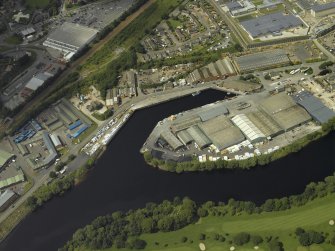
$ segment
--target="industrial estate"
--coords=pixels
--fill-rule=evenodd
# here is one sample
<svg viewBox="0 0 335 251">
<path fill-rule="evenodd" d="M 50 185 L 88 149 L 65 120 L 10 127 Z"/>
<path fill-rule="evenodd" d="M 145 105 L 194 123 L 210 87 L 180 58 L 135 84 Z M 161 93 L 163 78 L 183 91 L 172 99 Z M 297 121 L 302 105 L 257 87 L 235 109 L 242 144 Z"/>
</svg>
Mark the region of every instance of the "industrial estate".
<svg viewBox="0 0 335 251">
<path fill-rule="evenodd" d="M 4 239 L 21 219 L 48 200 L 37 196 L 40 190 L 65 180 L 84 167 L 91 166 L 135 111 L 170 100 L 190 95 L 195 98 L 208 89 L 224 92 L 226 99 L 171 115 L 158 122 L 139 152 L 165 163 L 232 161 L 242 161 L 273 153 L 320 130 L 335 117 L 335 1 L 242 0 L 235 1 L 215 0 L 121 0 L 48 0 L 44 1 L 30 0 L 15 1 L 3 0 L 0 4 L 0 129 L 0 230 L 0 239 Z"/>
</svg>

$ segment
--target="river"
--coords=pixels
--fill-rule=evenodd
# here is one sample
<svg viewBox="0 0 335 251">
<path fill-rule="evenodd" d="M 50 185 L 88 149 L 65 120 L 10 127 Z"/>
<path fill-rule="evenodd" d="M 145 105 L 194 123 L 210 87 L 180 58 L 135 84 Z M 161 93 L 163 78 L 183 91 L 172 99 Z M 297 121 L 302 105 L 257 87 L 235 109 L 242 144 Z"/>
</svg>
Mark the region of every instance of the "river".
<svg viewBox="0 0 335 251">
<path fill-rule="evenodd" d="M 219 201 L 225 201 L 230 198 L 241 200 L 251 200 L 259 204 L 269 198 L 280 197 L 300 193 L 304 190 L 305 185 L 312 181 L 320 181 L 334 172 L 335 152 L 335 133 L 309 145 L 301 151 L 263 167 L 258 167 L 249 171 L 227 170 L 210 172 L 177 174 L 160 171 L 148 166 L 138 151 L 158 121 L 170 115 L 219 100 L 224 99 L 224 93 L 218 91 L 208 90 L 195 97 L 190 96 L 136 112 L 114 138 L 107 150 L 98 161 L 96 166 L 84 182 L 63 196 L 53 199 L 38 210 L 27 217 L 0 245 L 0 250 L 17 251 L 56 250 L 68 240 L 76 229 L 89 223 L 98 216 L 107 214 L 117 210 L 126 210 L 143 206 L 150 201 L 159 202 L 165 199 L 171 199 L 175 196 L 187 196 L 200 203 L 208 200 Z"/>
</svg>

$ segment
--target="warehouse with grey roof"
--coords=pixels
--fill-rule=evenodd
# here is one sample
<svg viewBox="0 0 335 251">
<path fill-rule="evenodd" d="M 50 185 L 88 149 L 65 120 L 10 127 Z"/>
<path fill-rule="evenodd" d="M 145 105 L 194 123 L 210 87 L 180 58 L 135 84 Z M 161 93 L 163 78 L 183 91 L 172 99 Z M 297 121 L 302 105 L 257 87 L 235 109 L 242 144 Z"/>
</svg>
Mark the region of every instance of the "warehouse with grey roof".
<svg viewBox="0 0 335 251">
<path fill-rule="evenodd" d="M 250 20 L 244 21 L 240 23 L 243 28 L 249 35 L 253 39 L 270 34 L 277 35 L 281 33 L 282 31 L 293 28 L 304 25 L 301 19 L 291 14 L 285 15 L 280 12 L 276 12 L 278 13 L 274 13 L 258 17 Z"/>
<path fill-rule="evenodd" d="M 320 123 L 320 124 L 325 123 L 330 119 L 334 117 L 335 115 L 334 111 L 333 111 L 324 105 L 321 101 L 321 100 L 312 95 L 310 92 L 304 91 L 302 91 L 293 96 L 293 97 L 297 104 L 298 104 L 307 110 L 307 112 L 311 115 L 313 119 Z"/>
<path fill-rule="evenodd" d="M 266 51 L 242 56 L 238 57 L 235 57 L 234 60 L 236 67 L 240 73 L 244 73 L 251 72 L 257 70 L 263 70 L 278 67 L 285 66 L 290 64 L 290 60 L 287 55 L 285 51 L 281 49 L 276 49 L 278 50 Z"/>
<path fill-rule="evenodd" d="M 286 131 L 290 130 L 307 122 L 311 120 L 311 116 L 307 113 L 305 109 L 297 105 L 293 99 L 285 93 L 278 93 L 280 94 L 273 95 L 261 101 L 259 108 L 264 110 L 268 114 L 279 124 L 282 129 Z"/>
<path fill-rule="evenodd" d="M 245 139 L 244 135 L 241 132 L 230 120 L 230 119 L 222 115 L 217 117 L 216 117 L 200 124 L 199 126 L 212 142 L 218 151 L 222 151 L 224 149 L 237 144 L 241 142 Z"/>
<path fill-rule="evenodd" d="M 333 14 L 335 13 L 335 2 L 328 2 L 330 3 L 320 4 L 312 5 L 311 8 L 311 12 L 312 16 L 317 17 L 322 17 Z"/>
</svg>

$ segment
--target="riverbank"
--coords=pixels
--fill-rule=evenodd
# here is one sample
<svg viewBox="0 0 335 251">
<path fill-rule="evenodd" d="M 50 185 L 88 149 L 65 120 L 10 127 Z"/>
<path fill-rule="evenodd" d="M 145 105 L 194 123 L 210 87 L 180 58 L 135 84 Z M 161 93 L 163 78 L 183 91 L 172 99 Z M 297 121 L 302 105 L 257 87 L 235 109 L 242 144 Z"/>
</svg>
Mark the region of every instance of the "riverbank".
<svg viewBox="0 0 335 251">
<path fill-rule="evenodd" d="M 197 158 L 195 158 L 191 161 L 178 162 L 162 160 L 154 157 L 150 151 L 143 151 L 143 156 L 146 163 L 151 166 L 159 169 L 165 171 L 181 173 L 183 172 L 202 171 L 209 171 L 223 169 L 249 169 L 256 166 L 263 166 L 268 164 L 272 162 L 285 157 L 290 154 L 295 153 L 299 151 L 309 144 L 327 135 L 334 130 L 335 122 L 335 117 L 326 123 L 322 125 L 321 129 L 315 132 L 308 134 L 305 136 L 292 142 L 292 143 L 270 153 L 266 154 L 257 155 L 251 158 L 242 160 L 226 160 L 220 159 L 213 161 L 199 162 Z"/>
<path fill-rule="evenodd" d="M 258 207 L 252 202 L 229 200 L 227 204 L 223 203 L 215 203 L 210 201 L 198 206 L 188 198 L 181 199 L 177 198 L 170 202 L 166 201 L 160 204 L 148 203 L 147 207 L 125 213 L 119 212 L 97 218 L 91 224 L 77 231 L 72 238 L 62 250 L 72 250 L 76 249 L 85 250 L 117 250 L 121 248 L 128 251 L 134 249 L 179 251 L 180 250 L 197 250 L 200 242 L 205 244 L 209 250 L 228 250 L 233 246 L 241 250 L 251 250 L 256 246 L 261 250 L 305 250 L 312 245 L 320 250 L 331 250 L 335 247 L 334 221 L 335 201 L 334 203 L 335 174 L 326 178 L 324 182 L 310 183 L 302 194 L 276 199 L 270 199 Z M 105 235 L 101 229 L 116 229 L 121 222 L 125 222 L 121 232 Z M 96 231 L 100 231 L 101 235 L 95 234 Z M 273 249 L 274 245 L 282 248 Z M 146 215 L 143 219 L 142 215 Z"/>
</svg>

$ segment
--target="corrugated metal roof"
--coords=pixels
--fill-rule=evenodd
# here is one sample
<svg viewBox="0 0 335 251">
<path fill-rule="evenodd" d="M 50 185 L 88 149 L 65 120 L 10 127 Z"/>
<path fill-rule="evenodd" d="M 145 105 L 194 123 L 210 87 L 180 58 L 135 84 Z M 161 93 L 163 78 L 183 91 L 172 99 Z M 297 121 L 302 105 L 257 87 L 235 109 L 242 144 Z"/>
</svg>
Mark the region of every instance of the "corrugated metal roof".
<svg viewBox="0 0 335 251">
<path fill-rule="evenodd" d="M 186 145 L 193 141 L 193 139 L 189 133 L 185 130 L 179 132 L 178 131 L 177 136 L 184 145 Z"/>
<path fill-rule="evenodd" d="M 200 113 L 199 116 L 200 117 L 202 121 L 206 121 L 221 115 L 225 115 L 228 114 L 228 110 L 225 105 L 224 103 L 218 103 L 213 105 L 212 105 L 211 109 L 205 111 Z"/>
<path fill-rule="evenodd" d="M 329 3 L 323 4 L 319 4 L 313 5 L 312 4 L 311 9 L 316 12 L 320 12 L 326 10 L 335 8 L 335 2 L 331 2 Z"/>
<path fill-rule="evenodd" d="M 183 146 L 183 145 L 174 134 L 170 131 L 165 131 L 161 133 L 161 137 L 174 149 L 172 150 L 175 150 Z"/>
<path fill-rule="evenodd" d="M 187 129 L 187 132 L 191 135 L 195 142 L 201 149 L 211 144 L 212 143 L 211 141 L 206 134 L 204 134 L 202 130 L 196 125 Z"/>
<path fill-rule="evenodd" d="M 6 190 L 1 194 L 0 195 L 0 208 L 8 201 L 14 196 L 15 196 L 15 194 L 12 190 L 8 189 Z"/>
<path fill-rule="evenodd" d="M 294 100 L 300 105 L 305 108 L 310 115 L 317 121 L 320 123 L 324 123 L 335 116 L 335 114 L 332 110 L 327 107 L 317 98 L 310 93 L 306 91 L 302 91 L 294 96 Z"/>
<path fill-rule="evenodd" d="M 249 119 L 245 114 L 239 114 L 232 118 L 232 120 L 235 125 L 239 127 L 239 128 L 248 139 L 249 141 L 254 142 L 258 142 L 263 140 L 266 138 L 264 134 L 260 131 L 260 129 L 255 126 Z"/>
<path fill-rule="evenodd" d="M 45 145 L 47 148 L 49 152 L 49 154 L 44 160 L 44 165 L 48 165 L 57 158 L 58 155 L 54 145 L 51 140 L 49 136 L 48 132 L 44 131 L 46 132 L 43 132 L 43 138 Z"/>
<path fill-rule="evenodd" d="M 240 23 L 242 26 L 253 38 L 265 35 L 270 33 L 279 32 L 286 29 L 296 27 L 302 25 L 303 23 L 299 18 L 291 14 L 287 15 L 285 15 L 280 12 L 276 12 L 278 13 L 274 13 L 258 17 L 250 20 L 244 21 Z"/>
<path fill-rule="evenodd" d="M 257 69 L 268 68 L 277 65 L 289 64 L 290 62 L 286 52 L 284 50 L 278 49 L 279 50 L 265 51 L 264 51 L 260 53 L 256 53 L 243 56 L 237 57 L 234 59 L 240 71 L 243 72 L 251 71 Z"/>
</svg>

